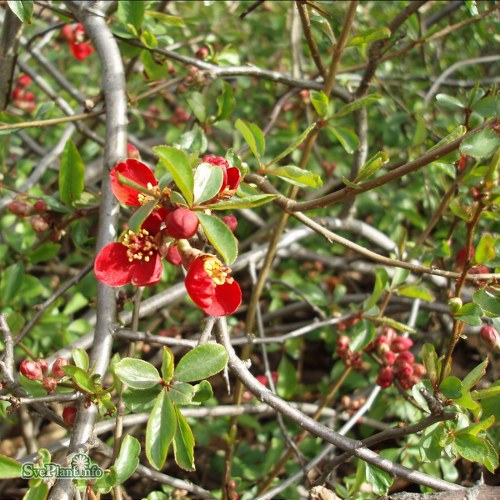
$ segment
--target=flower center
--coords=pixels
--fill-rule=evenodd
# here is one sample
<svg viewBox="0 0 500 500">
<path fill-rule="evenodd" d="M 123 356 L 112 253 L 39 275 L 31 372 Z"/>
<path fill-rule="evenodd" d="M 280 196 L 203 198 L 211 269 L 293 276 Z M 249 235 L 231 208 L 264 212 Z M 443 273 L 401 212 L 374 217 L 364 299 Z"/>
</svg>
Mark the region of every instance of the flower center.
<svg viewBox="0 0 500 500">
<path fill-rule="evenodd" d="M 145 229 L 141 229 L 137 234 L 130 230 L 123 236 L 122 242 L 127 248 L 127 254 L 129 262 L 133 262 L 135 260 L 143 260 L 148 263 L 151 257 L 152 256 L 159 251 L 154 237 Z"/>
<path fill-rule="evenodd" d="M 210 257 L 204 260 L 203 265 L 206 272 L 211 278 L 215 285 L 222 285 L 227 282 L 230 283 L 233 281 L 233 277 L 228 276 L 231 270 L 229 267 L 223 266 L 221 262 L 217 258 L 213 257 Z"/>
<path fill-rule="evenodd" d="M 151 194 L 141 193 L 138 194 L 138 200 L 141 205 L 144 205 L 156 199 L 158 199 L 162 196 L 170 197 L 170 191 L 166 186 L 161 193 L 159 185 L 154 186 L 148 182 L 146 189 L 151 192 Z"/>
</svg>

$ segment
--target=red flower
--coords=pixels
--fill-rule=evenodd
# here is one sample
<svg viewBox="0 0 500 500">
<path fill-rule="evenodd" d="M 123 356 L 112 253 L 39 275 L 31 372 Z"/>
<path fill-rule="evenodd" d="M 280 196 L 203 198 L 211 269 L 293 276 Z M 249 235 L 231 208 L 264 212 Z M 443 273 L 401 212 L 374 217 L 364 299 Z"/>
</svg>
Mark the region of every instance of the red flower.
<svg viewBox="0 0 500 500">
<path fill-rule="evenodd" d="M 97 279 L 109 286 L 120 286 L 130 283 L 137 286 L 153 285 L 159 282 L 162 272 L 162 264 L 159 249 L 159 235 L 165 215 L 166 209 L 160 209 L 154 211 L 144 222 L 138 233 L 129 231 L 124 234 L 122 241 L 108 244 L 99 252 L 94 265 L 94 272 Z"/>
<path fill-rule="evenodd" d="M 129 143 L 127 145 L 127 154 L 128 158 L 132 158 L 138 160 L 140 160 L 141 156 L 139 151 L 133 144 Z"/>
<path fill-rule="evenodd" d="M 72 54 L 77 60 L 82 61 L 89 57 L 94 52 L 94 48 L 89 43 L 86 32 L 82 24 L 79 23 L 75 25 L 65 25 L 61 31 L 62 36 L 68 41 Z"/>
<path fill-rule="evenodd" d="M 140 206 L 153 199 L 149 196 L 130 186 L 123 184 L 119 179 L 118 174 L 119 174 L 134 183 L 148 190 L 159 194 L 158 182 L 153 172 L 143 163 L 135 159 L 130 158 L 118 164 L 110 171 L 111 183 L 111 188 L 113 193 L 119 201 L 129 206 Z"/>
<path fill-rule="evenodd" d="M 215 316 L 223 316 L 231 314 L 238 308 L 241 303 L 242 297 L 240 286 L 232 277 L 228 276 L 230 269 L 224 266 L 216 257 L 204 254 L 194 259 L 190 266 L 185 280 L 185 284 L 188 294 L 196 305 L 205 311 L 208 315 Z"/>
<path fill-rule="evenodd" d="M 222 169 L 223 175 L 223 183 L 216 198 L 220 199 L 229 198 L 234 195 L 239 186 L 241 179 L 241 173 L 238 168 L 230 166 L 228 162 L 223 158 L 210 154 L 203 157 L 202 162 L 208 163 L 212 165 L 217 165 Z"/>
</svg>

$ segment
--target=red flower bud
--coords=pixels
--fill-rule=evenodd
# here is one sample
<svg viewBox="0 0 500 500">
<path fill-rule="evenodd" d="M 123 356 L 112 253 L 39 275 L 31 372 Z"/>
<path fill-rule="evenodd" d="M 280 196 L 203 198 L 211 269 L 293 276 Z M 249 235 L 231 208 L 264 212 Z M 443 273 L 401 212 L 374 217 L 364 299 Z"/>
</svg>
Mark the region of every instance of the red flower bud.
<svg viewBox="0 0 500 500">
<path fill-rule="evenodd" d="M 267 387 L 268 383 L 268 380 L 266 376 L 261 374 L 262 375 L 257 375 L 256 378 L 261 384 Z"/>
<path fill-rule="evenodd" d="M 176 239 L 191 239 L 196 233 L 199 222 L 196 214 L 187 208 L 181 207 L 169 213 L 166 218 L 166 231 L 168 235 Z"/>
<path fill-rule="evenodd" d="M 398 336 L 396 331 L 394 328 L 390 327 L 386 327 L 384 330 L 383 335 L 388 339 L 386 340 L 390 343 Z"/>
<path fill-rule="evenodd" d="M 182 264 L 182 258 L 179 252 L 177 245 L 175 245 L 171 244 L 168 248 L 165 258 L 169 263 L 173 265 L 178 266 Z"/>
<path fill-rule="evenodd" d="M 401 386 L 406 390 L 410 389 L 416 384 L 419 382 L 419 379 L 413 375 L 409 377 L 404 379 L 402 379 L 400 380 Z"/>
<path fill-rule="evenodd" d="M 222 218 L 222 221 L 227 225 L 230 230 L 234 233 L 238 225 L 238 221 L 234 215 L 230 214 Z"/>
<path fill-rule="evenodd" d="M 394 352 L 399 353 L 405 351 L 409 349 L 413 346 L 413 342 L 410 338 L 406 337 L 397 336 L 391 343 L 391 348 Z"/>
<path fill-rule="evenodd" d="M 379 372 L 378 376 L 376 380 L 376 384 L 383 388 L 385 388 L 389 387 L 392 383 L 394 379 L 394 373 L 391 367 L 384 367 L 379 370 Z"/>
<path fill-rule="evenodd" d="M 58 384 L 57 380 L 55 378 L 51 377 L 45 377 L 42 384 L 44 389 L 47 393 L 51 393 L 52 392 L 57 388 Z"/>
<path fill-rule="evenodd" d="M 12 213 L 18 216 L 23 217 L 29 215 L 33 212 L 33 206 L 29 203 L 23 200 L 15 199 L 7 205 L 7 209 Z"/>
<path fill-rule="evenodd" d="M 38 199 L 33 206 L 36 212 L 41 213 L 43 213 L 42 214 L 46 212 L 48 207 L 46 202 L 44 200 Z"/>
<path fill-rule="evenodd" d="M 139 150 L 132 144 L 128 143 L 127 146 L 127 157 L 139 160 L 141 159 L 141 156 Z"/>
<path fill-rule="evenodd" d="M 37 362 L 41 368 L 42 370 L 43 375 L 46 376 L 48 373 L 48 366 L 47 362 L 43 359 L 38 359 Z"/>
<path fill-rule="evenodd" d="M 57 359 L 56 359 L 52 366 L 52 374 L 54 378 L 59 379 L 63 378 L 66 374 L 62 369 L 62 367 L 69 365 L 71 363 L 65 358 L 59 358 Z"/>
<path fill-rule="evenodd" d="M 43 376 L 42 369 L 38 363 L 34 361 L 30 360 L 23 360 L 23 362 L 21 363 L 19 371 L 25 377 L 31 380 L 42 380 Z"/>
<path fill-rule="evenodd" d="M 45 231 L 49 228 L 49 224 L 44 218 L 39 215 L 35 215 L 37 216 L 32 217 L 30 221 L 32 227 L 35 231 L 40 233 Z"/>
<path fill-rule="evenodd" d="M 381 354 L 382 362 L 383 360 L 384 365 L 388 366 L 392 366 L 394 363 L 396 359 L 396 354 L 392 351 L 386 351 Z"/>
<path fill-rule="evenodd" d="M 413 355 L 410 351 L 403 351 L 398 354 L 395 363 L 397 366 L 401 365 L 405 363 L 412 365 L 413 364 L 415 359 Z"/>
<path fill-rule="evenodd" d="M 35 96 L 33 92 L 29 91 L 26 91 L 24 95 L 24 99 L 25 101 L 34 102 L 35 100 Z"/>
<path fill-rule="evenodd" d="M 63 411 L 62 416 L 65 423 L 69 426 L 73 427 L 76 419 L 77 409 L 75 406 L 68 406 L 63 409 Z"/>
<path fill-rule="evenodd" d="M 20 88 L 24 88 L 30 85 L 32 80 L 31 79 L 28 75 L 24 74 L 23 74 L 19 76 L 16 82 L 17 87 Z"/>
<path fill-rule="evenodd" d="M 195 57 L 198 59 L 202 60 L 206 60 L 209 55 L 209 51 L 208 47 L 204 46 L 203 46 L 199 48 L 195 54 Z"/>
<path fill-rule="evenodd" d="M 455 264 L 457 268 L 463 268 L 467 260 L 469 262 L 473 259 L 475 251 L 475 248 L 472 246 L 469 248 L 468 257 L 467 259 L 467 247 L 463 246 L 465 247 L 460 248 L 457 253 L 455 257 Z"/>
<path fill-rule="evenodd" d="M 500 336 L 496 330 L 493 326 L 483 326 L 480 331 L 480 335 L 484 343 L 491 349 L 496 350 L 500 350 Z"/>
<path fill-rule="evenodd" d="M 404 363 L 401 364 L 396 367 L 396 373 L 397 377 L 401 380 L 406 379 L 413 375 L 413 368 L 410 364 Z"/>
<path fill-rule="evenodd" d="M 425 368 L 426 367 L 422 364 L 418 363 L 413 365 L 414 375 L 414 376 L 421 377 L 426 373 Z"/>
</svg>

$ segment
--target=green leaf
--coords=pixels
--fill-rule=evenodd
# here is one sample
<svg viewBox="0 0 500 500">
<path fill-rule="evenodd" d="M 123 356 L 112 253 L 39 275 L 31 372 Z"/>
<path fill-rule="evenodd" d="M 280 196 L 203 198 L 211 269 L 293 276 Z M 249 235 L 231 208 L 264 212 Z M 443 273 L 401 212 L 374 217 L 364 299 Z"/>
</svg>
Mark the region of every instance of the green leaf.
<svg viewBox="0 0 500 500">
<path fill-rule="evenodd" d="M 462 397 L 462 382 L 456 376 L 450 376 L 445 378 L 439 387 L 440 391 L 444 394 L 444 396 L 450 399 L 457 399 Z"/>
<path fill-rule="evenodd" d="M 10 304 L 19 292 L 25 276 L 23 263 L 20 261 L 7 267 L 3 273 L 2 279 L 0 283 L 1 297 L 1 301 L 3 305 L 10 305 Z"/>
<path fill-rule="evenodd" d="M 478 16 L 479 14 L 477 7 L 477 3 L 476 0 L 465 0 L 465 2 L 467 9 L 468 9 L 471 16 Z"/>
<path fill-rule="evenodd" d="M 387 288 L 389 277 L 387 271 L 383 268 L 376 268 L 375 273 L 375 281 L 374 288 L 370 297 L 366 299 L 363 305 L 363 310 L 367 311 L 376 305 L 379 299 L 383 293 Z"/>
<path fill-rule="evenodd" d="M 408 284 L 400 287 L 396 290 L 397 295 L 402 296 L 414 298 L 418 298 L 426 301 L 433 302 L 435 298 L 431 291 L 426 288 L 426 287 L 419 285 L 412 284 Z"/>
<path fill-rule="evenodd" d="M 205 123 L 207 119 L 207 108 L 205 98 L 201 93 L 197 92 L 192 92 L 187 99 L 187 101 L 190 107 L 197 119 L 201 123 Z"/>
<path fill-rule="evenodd" d="M 339 141 L 345 151 L 349 154 L 351 154 L 358 149 L 359 145 L 359 139 L 355 132 L 350 129 L 338 126 L 326 126 L 325 129 L 333 138 Z"/>
<path fill-rule="evenodd" d="M 175 408 L 175 413 L 177 421 L 177 426 L 173 441 L 174 455 L 175 460 L 178 466 L 187 471 L 195 471 L 194 456 L 194 445 L 195 443 L 192 431 L 186 420 L 178 408 Z"/>
<path fill-rule="evenodd" d="M 100 391 L 100 387 L 96 385 L 94 381 L 91 377 L 86 371 L 81 368 L 77 366 L 67 365 L 62 367 L 63 371 L 70 377 L 80 390 L 86 393 L 91 394 L 96 394 Z"/>
<path fill-rule="evenodd" d="M 380 317 L 374 318 L 374 320 L 381 323 L 391 327 L 397 330 L 402 332 L 415 333 L 416 331 L 415 329 L 408 326 L 407 324 L 399 322 L 390 317 L 382 316 Z"/>
<path fill-rule="evenodd" d="M 482 311 L 489 317 L 495 318 L 500 316 L 500 299 L 487 292 L 486 289 L 481 289 L 474 293 L 472 298 L 473 302 L 481 307 Z"/>
<path fill-rule="evenodd" d="M 155 59 L 154 59 L 150 50 L 145 49 L 141 51 L 140 55 L 140 59 L 143 65 L 148 77 L 153 80 L 159 80 L 167 78 L 168 72 L 168 66 L 164 63 L 160 63 Z M 141 38 L 141 40 L 144 40 L 146 37 L 144 33 Z M 155 44 L 149 43 L 150 46 Z M 144 45 L 148 45 L 144 41 Z"/>
<path fill-rule="evenodd" d="M 193 191 L 194 197 L 194 204 L 200 204 L 215 197 L 219 192 L 223 182 L 223 174 L 222 169 L 218 166 L 203 162 L 196 168 L 194 176 L 194 187 Z"/>
<path fill-rule="evenodd" d="M 483 233 L 475 251 L 473 261 L 476 264 L 482 264 L 489 261 L 493 260 L 496 256 L 495 245 L 499 238 L 494 236 L 490 233 L 485 232 L 487 233 Z"/>
<path fill-rule="evenodd" d="M 130 218 L 128 224 L 128 229 L 134 233 L 138 233 L 144 221 L 148 217 L 158 204 L 158 200 L 154 199 L 143 205 L 136 210 Z"/>
<path fill-rule="evenodd" d="M 360 189 L 360 186 L 355 183 L 350 181 L 347 177 L 343 176 L 342 177 L 342 181 L 347 187 L 351 189 L 356 190 Z"/>
<path fill-rule="evenodd" d="M 33 8 L 33 0 L 8 0 L 8 5 L 12 12 L 24 23 L 31 24 L 32 20 Z"/>
<path fill-rule="evenodd" d="M 153 11 L 149 10 L 145 10 L 144 13 L 149 16 L 155 18 L 163 24 L 171 26 L 176 27 L 182 28 L 186 26 L 184 20 L 178 16 L 168 15 L 162 12 Z"/>
<path fill-rule="evenodd" d="M 483 362 L 476 366 L 473 370 L 469 372 L 467 376 L 463 379 L 462 384 L 464 391 L 468 391 L 474 387 L 484 376 L 486 372 L 486 369 L 488 365 L 488 359 L 485 359 Z"/>
<path fill-rule="evenodd" d="M 84 166 L 83 161 L 76 147 L 70 138 L 66 143 L 61 157 L 59 175 L 59 184 L 60 198 L 61 202 L 68 206 L 72 206 L 80 197 L 84 188 Z"/>
<path fill-rule="evenodd" d="M 310 93 L 310 97 L 311 103 L 319 117 L 324 118 L 328 111 L 329 99 L 323 91 L 319 91 L 311 90 Z"/>
<path fill-rule="evenodd" d="M 456 128 L 449 134 L 428 150 L 427 153 L 429 153 L 447 144 L 448 144 L 461 137 L 467 132 L 467 127 L 460 125 Z"/>
<path fill-rule="evenodd" d="M 183 151 L 167 146 L 159 146 L 152 148 L 166 167 L 186 200 L 189 206 L 192 206 L 193 201 L 194 179 L 193 172 L 187 156 Z"/>
<path fill-rule="evenodd" d="M 477 435 L 480 433 L 484 432 L 494 424 L 496 418 L 492 415 L 486 419 L 476 423 L 470 425 L 457 431 L 455 435 L 466 434 Z"/>
<path fill-rule="evenodd" d="M 332 117 L 336 119 L 347 115 L 357 110 L 368 106 L 378 101 L 382 96 L 378 94 L 372 94 L 368 95 L 341 107 Z"/>
<path fill-rule="evenodd" d="M 488 470 L 494 475 L 499 465 L 499 457 L 497 447 L 493 445 L 488 437 L 483 438 L 486 445 L 487 445 L 488 451 L 484 458 L 483 463 Z"/>
<path fill-rule="evenodd" d="M 383 28 L 370 29 L 359 33 L 355 36 L 347 43 L 347 47 L 356 46 L 368 43 L 375 41 L 389 38 L 391 35 L 391 31 L 386 27 L 381 27 Z"/>
<path fill-rule="evenodd" d="M 120 451 L 113 467 L 116 470 L 117 478 L 116 484 L 123 484 L 135 471 L 139 463 L 139 457 L 141 449 L 139 441 L 134 437 L 129 434 L 126 434 L 121 444 Z"/>
<path fill-rule="evenodd" d="M 492 386 L 488 388 L 479 390 L 472 391 L 472 395 L 474 399 L 479 400 L 486 398 L 497 397 L 495 396 L 500 396 L 500 385 L 496 385 L 498 386 Z"/>
<path fill-rule="evenodd" d="M 488 456 L 489 452 L 488 446 L 482 438 L 469 434 L 459 434 L 461 435 L 456 435 L 454 443 L 458 453 L 464 458 L 472 462 L 478 462 L 482 463 L 485 457 Z"/>
<path fill-rule="evenodd" d="M 433 345 L 429 343 L 425 343 L 422 348 L 422 357 L 426 372 L 432 384 L 436 386 L 439 377 L 438 368 L 437 355 L 435 349 Z"/>
<path fill-rule="evenodd" d="M 72 353 L 72 357 L 74 361 L 76 366 L 85 371 L 87 371 L 89 367 L 89 358 L 87 353 L 84 349 L 80 348 L 73 348 L 71 352 Z"/>
<path fill-rule="evenodd" d="M 385 151 L 379 151 L 364 164 L 361 168 L 359 172 L 353 182 L 358 183 L 362 181 L 367 179 L 372 176 L 385 164 L 389 161 L 389 157 Z"/>
<path fill-rule="evenodd" d="M 214 122 L 219 121 L 225 120 L 231 116 L 234 110 L 236 102 L 232 86 L 223 80 L 221 80 L 222 86 L 222 93 L 217 97 L 216 101 L 218 106 L 218 110 Z"/>
<path fill-rule="evenodd" d="M 457 109 L 464 109 L 464 105 L 461 101 L 456 98 L 446 94 L 442 93 L 436 95 L 436 99 L 439 103 L 445 107 L 456 110 Z"/>
<path fill-rule="evenodd" d="M 146 455 L 150 463 L 154 468 L 159 470 L 164 466 L 170 444 L 176 431 L 176 415 L 174 406 L 164 389 L 157 397 L 147 424 L 146 433 Z"/>
<path fill-rule="evenodd" d="M 477 305 L 473 303 L 469 303 L 462 306 L 454 315 L 455 318 L 463 322 L 473 326 L 478 326 L 482 324 L 481 318 L 483 313 L 481 308 Z"/>
<path fill-rule="evenodd" d="M 500 146 L 500 140 L 497 134 L 490 128 L 486 128 L 465 139 L 460 145 L 460 152 L 476 158 L 486 158 L 493 154 Z"/>
<path fill-rule="evenodd" d="M 266 169 L 265 173 L 269 175 L 274 175 L 294 185 L 301 187 L 311 187 L 316 189 L 322 186 L 322 178 L 317 174 L 300 168 L 296 166 L 283 166 L 270 169 Z"/>
<path fill-rule="evenodd" d="M 191 404 L 195 391 L 194 387 L 190 384 L 183 382 L 176 381 L 169 387 L 168 394 L 172 401 L 176 405 L 187 405 Z"/>
<path fill-rule="evenodd" d="M 47 483 L 42 482 L 39 478 L 38 480 L 34 480 L 36 484 L 32 485 L 30 480 L 30 486 L 28 490 L 24 496 L 23 495 L 23 500 L 46 500 L 48 497 L 49 487 Z"/>
<path fill-rule="evenodd" d="M 184 355 L 175 368 L 174 375 L 175 380 L 182 382 L 190 382 L 205 379 L 218 373 L 225 368 L 228 358 L 227 352 L 224 347 L 218 344 L 205 344 L 196 347 Z"/>
<path fill-rule="evenodd" d="M 213 395 L 213 390 L 211 384 L 206 380 L 202 380 L 200 383 L 194 386 L 195 392 L 194 396 L 192 400 L 193 403 L 201 403 L 206 401 L 210 399 Z"/>
<path fill-rule="evenodd" d="M 238 252 L 238 242 L 233 234 L 226 224 L 216 217 L 205 214 L 197 211 L 196 214 L 207 238 L 228 265 L 232 263 L 236 259 Z"/>
<path fill-rule="evenodd" d="M 145 389 L 150 388 L 160 383 L 160 375 L 155 367 L 151 364 L 140 359 L 130 358 L 124 358 L 115 365 L 115 373 L 122 382 L 135 389 Z"/>
<path fill-rule="evenodd" d="M 366 472 L 366 483 L 370 484 L 373 490 L 376 495 L 385 495 L 388 491 L 393 482 L 393 479 L 390 474 L 377 467 L 371 465 L 365 462 Z"/>
<path fill-rule="evenodd" d="M 169 383 L 173 377 L 174 367 L 174 356 L 171 350 L 165 345 L 162 352 L 162 361 L 161 372 L 162 378 L 164 382 Z"/>
<path fill-rule="evenodd" d="M 123 393 L 123 401 L 128 410 L 134 413 L 145 412 L 149 412 L 153 406 L 156 398 L 163 388 L 160 384 L 156 384 L 156 385 L 147 389 L 134 389 L 128 386 Z"/>
<path fill-rule="evenodd" d="M 268 167 L 279 162 L 281 160 L 287 156 L 293 151 L 301 144 L 302 144 L 307 137 L 316 127 L 316 123 L 313 123 L 297 138 L 281 153 L 270 162 L 267 166 Z"/>
<path fill-rule="evenodd" d="M 232 210 L 246 208 L 251 208 L 259 206 L 272 201 L 277 198 L 277 195 L 269 194 L 261 194 L 257 195 L 253 195 L 247 196 L 240 198 L 233 198 L 229 200 L 218 202 L 213 204 L 203 205 L 207 208 L 209 208 L 212 210 Z"/>
<path fill-rule="evenodd" d="M 118 4 L 117 16 L 118 20 L 126 24 L 131 24 L 135 27 L 137 31 L 140 31 L 141 29 L 144 16 L 144 2 L 138 2 L 134 0 L 121 0 Z"/>
<path fill-rule="evenodd" d="M 17 478 L 21 477 L 22 464 L 13 459 L 3 455 L 0 455 L 0 479 L 10 479 Z"/>
<path fill-rule="evenodd" d="M 297 390 L 297 381 L 298 381 L 296 368 L 293 363 L 292 364 L 286 355 L 282 357 L 282 358 L 278 366 L 278 381 L 276 385 L 276 389 L 279 396 L 285 399 L 291 399 L 295 394 Z"/>
<path fill-rule="evenodd" d="M 473 111 L 486 118 L 490 117 L 494 117 L 497 113 L 497 108 L 500 104 L 500 95 L 495 95 L 497 96 L 490 95 L 478 101 L 473 107 Z"/>
<path fill-rule="evenodd" d="M 242 135 L 245 141 L 248 145 L 250 149 L 260 164 L 261 164 L 261 158 L 264 152 L 265 148 L 265 141 L 264 136 L 262 132 L 258 126 L 250 123 L 245 122 L 238 118 L 235 123 L 235 127 Z"/>
<path fill-rule="evenodd" d="M 354 353 L 361 351 L 369 344 L 375 339 L 375 329 L 374 325 L 370 322 L 364 320 L 357 323 L 354 328 L 354 334 L 351 339 L 349 346 L 349 349 Z"/>
<path fill-rule="evenodd" d="M 41 262 L 45 262 L 50 260 L 58 254 L 61 247 L 59 243 L 47 242 L 42 244 L 33 250 L 29 255 L 29 259 L 32 264 L 36 264 Z"/>
</svg>

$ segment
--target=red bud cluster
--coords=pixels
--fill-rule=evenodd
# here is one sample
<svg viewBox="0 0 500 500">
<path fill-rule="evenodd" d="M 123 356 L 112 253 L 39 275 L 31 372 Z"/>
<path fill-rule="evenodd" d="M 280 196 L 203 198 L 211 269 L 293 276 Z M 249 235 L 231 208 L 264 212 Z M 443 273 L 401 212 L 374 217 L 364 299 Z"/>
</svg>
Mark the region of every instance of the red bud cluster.
<svg viewBox="0 0 500 500">
<path fill-rule="evenodd" d="M 12 92 L 12 97 L 14 105 L 19 108 L 26 111 L 31 112 L 35 109 L 36 106 L 34 93 L 25 89 L 31 84 L 31 79 L 27 74 L 22 74 L 17 79 L 15 87 Z"/>
<path fill-rule="evenodd" d="M 347 335 L 340 335 L 337 341 L 336 354 L 343 360 L 346 365 L 351 367 L 356 370 L 360 370 L 362 367 L 362 359 L 360 353 L 354 353 L 349 349 L 350 339 Z"/>
<path fill-rule="evenodd" d="M 385 388 L 389 387 L 395 379 L 398 380 L 404 389 L 409 389 L 418 382 L 425 372 L 424 366 L 420 364 L 416 364 L 414 356 L 409 350 L 413 345 L 413 341 L 410 338 L 401 336 L 392 328 L 386 328 L 383 334 L 377 338 L 373 345 L 380 358 L 382 365 L 379 371 L 376 382 L 380 387 Z"/>
<path fill-rule="evenodd" d="M 71 364 L 66 358 L 59 358 L 52 364 L 51 375 L 49 377 L 49 368 L 47 363 L 43 358 L 36 361 L 30 360 L 23 360 L 19 369 L 20 373 L 25 377 L 32 380 L 42 381 L 42 385 L 45 391 L 48 393 L 54 392 L 58 385 L 58 381 L 66 375 L 62 369 L 62 367 Z"/>
</svg>

